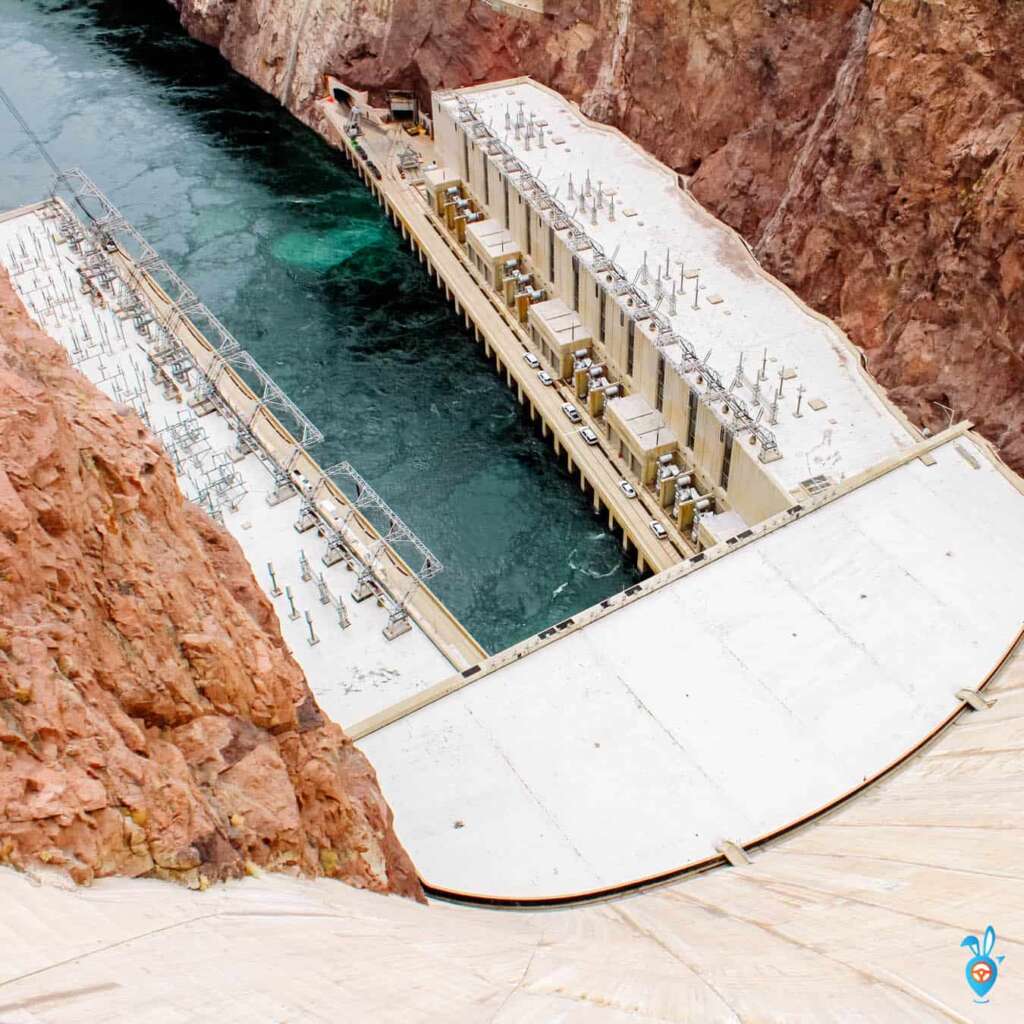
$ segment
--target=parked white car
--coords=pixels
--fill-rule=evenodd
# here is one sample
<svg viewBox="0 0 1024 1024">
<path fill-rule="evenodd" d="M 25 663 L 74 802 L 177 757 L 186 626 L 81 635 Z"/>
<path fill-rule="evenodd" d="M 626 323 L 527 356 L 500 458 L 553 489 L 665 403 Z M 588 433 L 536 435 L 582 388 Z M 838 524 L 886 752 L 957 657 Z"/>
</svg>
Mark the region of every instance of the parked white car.
<svg viewBox="0 0 1024 1024">
<path fill-rule="evenodd" d="M 649 526 L 655 537 L 660 540 L 666 540 L 668 535 L 666 530 L 662 523 L 657 520 L 651 520 Z"/>
<path fill-rule="evenodd" d="M 540 366 L 540 361 L 535 355 L 528 351 L 523 353 L 523 358 L 527 365 L 534 369 L 538 369 Z"/>
<path fill-rule="evenodd" d="M 631 483 L 624 479 L 621 479 L 617 484 L 626 497 L 632 499 L 637 497 L 637 492 Z"/>
<path fill-rule="evenodd" d="M 573 423 L 580 423 L 582 419 L 579 412 L 573 404 L 567 402 L 562 404 L 561 409 L 568 419 Z"/>
<path fill-rule="evenodd" d="M 595 431 L 589 427 L 584 427 L 579 432 L 580 435 L 587 444 L 592 446 L 598 444 L 598 437 Z"/>
<path fill-rule="evenodd" d="M 554 382 L 553 379 L 547 371 L 541 370 L 538 373 L 538 377 L 542 384 L 546 386 L 552 386 Z"/>
</svg>

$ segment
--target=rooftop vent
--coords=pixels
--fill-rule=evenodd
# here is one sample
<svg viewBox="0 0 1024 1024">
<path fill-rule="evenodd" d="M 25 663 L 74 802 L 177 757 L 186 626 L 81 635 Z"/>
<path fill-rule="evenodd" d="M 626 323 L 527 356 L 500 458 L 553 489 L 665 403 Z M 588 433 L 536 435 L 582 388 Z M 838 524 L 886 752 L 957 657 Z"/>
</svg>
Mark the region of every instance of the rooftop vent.
<svg viewBox="0 0 1024 1024">
<path fill-rule="evenodd" d="M 805 490 L 808 495 L 816 495 L 828 489 L 831 485 L 831 481 L 826 475 L 816 475 L 801 482 L 800 486 Z"/>
</svg>

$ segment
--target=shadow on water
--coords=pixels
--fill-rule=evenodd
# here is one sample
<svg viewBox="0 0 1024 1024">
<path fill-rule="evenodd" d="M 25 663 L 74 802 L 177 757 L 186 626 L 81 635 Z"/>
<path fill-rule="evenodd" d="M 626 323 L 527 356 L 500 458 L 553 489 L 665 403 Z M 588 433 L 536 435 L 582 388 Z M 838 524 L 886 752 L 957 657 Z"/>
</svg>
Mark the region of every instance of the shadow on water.
<svg viewBox="0 0 1024 1024">
<path fill-rule="evenodd" d="M 15 43 L 6 50 L 1 78 L 63 165 L 81 165 L 151 240 L 327 437 L 315 454 L 324 465 L 347 458 L 442 559 L 447 569 L 430 584 L 488 650 L 501 649 L 633 583 L 636 576 L 574 482 L 569 479 L 425 272 L 344 159 L 206 47 L 183 34 L 169 5 L 119 2 L 53 3 L 0 0 L 0 30 Z M 22 141 L 0 132 L 0 199 L 5 207 L 37 197 L 48 185 L 41 163 Z"/>
<path fill-rule="evenodd" d="M 277 100 L 234 71 L 216 50 L 191 38 L 182 29 L 170 2 L 138 4 L 137 0 L 87 0 L 83 2 L 30 4 L 53 20 L 55 30 L 74 31 L 76 26 L 92 30 L 94 41 L 133 72 L 138 84 L 154 90 L 154 101 L 167 103 L 188 116 L 194 127 L 218 143 L 226 154 L 235 154 L 245 161 L 247 177 L 261 170 L 261 182 L 267 190 L 291 198 L 306 196 L 321 200 L 324 181 L 313 170 L 328 176 L 344 163 L 334 151 L 321 143 L 317 136 L 283 110 Z M 296 148 L 301 149 L 302 159 L 296 162 Z M 367 210 L 376 210 L 371 200 Z"/>
</svg>

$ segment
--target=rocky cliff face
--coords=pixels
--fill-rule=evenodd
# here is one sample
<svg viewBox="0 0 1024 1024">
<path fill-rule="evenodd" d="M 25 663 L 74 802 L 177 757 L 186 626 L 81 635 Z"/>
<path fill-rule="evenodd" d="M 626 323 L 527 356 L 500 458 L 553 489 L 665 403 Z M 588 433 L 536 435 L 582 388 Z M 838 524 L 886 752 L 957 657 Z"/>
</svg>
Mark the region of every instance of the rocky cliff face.
<svg viewBox="0 0 1024 1024">
<path fill-rule="evenodd" d="M 168 458 L 134 413 L 116 407 L 68 364 L 61 348 L 31 324 L 5 276 L 0 275 L 0 859 L 20 867 L 39 862 L 63 866 L 80 883 L 108 874 L 153 875 L 199 885 L 252 871 L 255 866 L 337 878 L 361 887 L 420 897 L 415 871 L 391 830 L 391 816 L 370 766 L 339 729 L 321 714 L 299 668 L 284 647 L 276 619 L 234 540 L 180 495 Z"/>
<path fill-rule="evenodd" d="M 920 0 L 689 0 L 546 0 L 544 17 L 503 16 L 481 0 L 173 0 L 188 31 L 219 48 L 237 69 L 312 122 L 312 103 L 328 70 L 359 88 L 416 87 L 425 97 L 430 90 L 528 73 L 578 101 L 588 114 L 616 124 L 668 164 L 689 175 L 696 198 L 746 236 L 764 265 L 815 307 L 835 318 L 866 352 L 873 372 L 917 422 L 938 428 L 947 418 L 936 401 L 975 421 L 1018 470 L 1024 469 L 1024 194 L 1024 4 L 1007 0 L 964 0 L 953 5 Z"/>
</svg>

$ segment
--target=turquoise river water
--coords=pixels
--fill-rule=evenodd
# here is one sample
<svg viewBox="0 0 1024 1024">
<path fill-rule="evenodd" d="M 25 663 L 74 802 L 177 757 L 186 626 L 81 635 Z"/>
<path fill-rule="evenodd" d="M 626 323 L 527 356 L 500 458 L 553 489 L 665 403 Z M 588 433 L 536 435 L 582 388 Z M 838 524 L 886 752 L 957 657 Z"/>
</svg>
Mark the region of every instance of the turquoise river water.
<svg viewBox="0 0 1024 1024">
<path fill-rule="evenodd" d="M 188 39 L 166 3 L 0 1 L 1 82 L 62 167 L 79 166 L 94 179 L 326 435 L 315 454 L 324 466 L 347 458 L 446 564 L 430 585 L 488 650 L 498 650 L 618 591 L 637 579 L 612 538 L 531 424 L 344 159 L 271 99 L 228 68 L 217 53 Z M 51 172 L 0 107 L 0 207 L 7 208 L 43 197 Z"/>
</svg>

